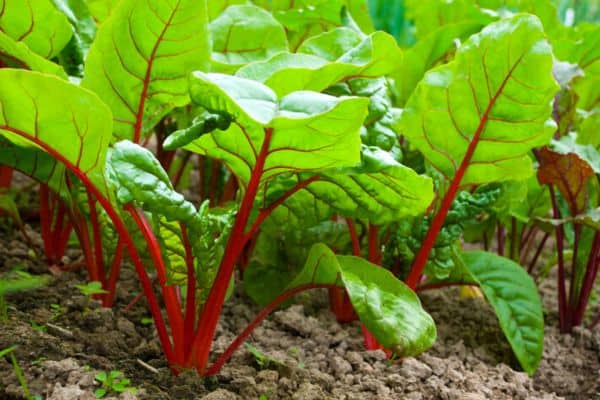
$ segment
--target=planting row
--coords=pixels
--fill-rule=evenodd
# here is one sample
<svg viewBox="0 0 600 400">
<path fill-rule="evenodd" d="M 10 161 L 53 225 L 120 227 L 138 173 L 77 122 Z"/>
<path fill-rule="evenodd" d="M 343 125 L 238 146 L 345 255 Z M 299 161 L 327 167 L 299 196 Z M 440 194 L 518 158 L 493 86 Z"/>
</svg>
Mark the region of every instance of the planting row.
<svg viewBox="0 0 600 400">
<path fill-rule="evenodd" d="M 112 307 L 121 268 L 135 268 L 165 355 L 174 373 L 193 367 L 202 375 L 214 375 L 269 313 L 302 291 L 319 288 L 329 289 L 331 309 L 340 323 L 361 320 L 367 349 L 383 349 L 392 357 L 412 356 L 427 350 L 436 340 L 435 323 L 418 300 L 417 292 L 455 285 L 476 286 L 491 304 L 522 368 L 532 375 L 542 355 L 544 319 L 536 284 L 556 265 L 560 330 L 566 332 L 587 320 L 594 326 L 600 317 L 586 314 L 600 263 L 600 162 L 598 124 L 600 33 L 598 9 L 587 3 L 575 8 L 545 0 L 447 2 L 440 0 L 371 1 L 351 0 L 320 1 L 78 0 L 24 0 L 0 0 L 0 206 L 19 228 L 21 221 L 10 188 L 14 169 L 39 181 L 39 218 L 47 263 L 59 267 L 70 238 L 77 237 L 90 280 L 101 288 L 95 296 L 106 307 Z M 222 355 L 209 356 L 222 306 L 236 285 L 264 308 Z M 0 281 L 0 297 L 5 289 L 18 284 L 18 279 Z M 480 251 L 464 251 L 466 242 L 479 246 Z"/>
</svg>

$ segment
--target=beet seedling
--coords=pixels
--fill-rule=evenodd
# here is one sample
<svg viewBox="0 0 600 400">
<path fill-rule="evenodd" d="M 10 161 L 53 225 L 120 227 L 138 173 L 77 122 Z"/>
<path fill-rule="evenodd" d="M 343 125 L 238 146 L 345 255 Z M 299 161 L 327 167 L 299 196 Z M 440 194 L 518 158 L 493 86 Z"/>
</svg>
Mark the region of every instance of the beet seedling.
<svg viewBox="0 0 600 400">
<path fill-rule="evenodd" d="M 108 373 L 104 371 L 100 372 L 95 375 L 95 380 L 101 384 L 101 387 L 95 390 L 94 395 L 99 399 L 111 394 L 118 395 L 125 392 L 129 392 L 133 394 L 137 393 L 137 388 L 130 385 L 131 381 L 123 376 L 122 372 L 113 370 Z"/>
</svg>

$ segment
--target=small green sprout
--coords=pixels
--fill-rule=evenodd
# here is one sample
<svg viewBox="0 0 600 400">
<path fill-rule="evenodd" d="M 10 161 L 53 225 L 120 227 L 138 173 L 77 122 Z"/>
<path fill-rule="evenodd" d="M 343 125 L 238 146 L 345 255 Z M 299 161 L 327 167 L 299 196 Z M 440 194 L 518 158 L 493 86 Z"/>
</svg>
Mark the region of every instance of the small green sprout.
<svg viewBox="0 0 600 400">
<path fill-rule="evenodd" d="M 272 364 L 277 364 L 281 365 L 281 362 L 273 358 L 269 357 L 264 354 L 257 348 L 249 343 L 245 343 L 245 345 L 248 350 L 254 357 L 257 364 L 260 369 L 264 369 L 268 368 Z"/>
<path fill-rule="evenodd" d="M 137 388 L 130 386 L 130 379 L 125 378 L 122 372 L 113 370 L 107 373 L 103 371 L 95 375 L 95 380 L 101 383 L 101 387 L 95 390 L 95 394 L 96 398 L 102 398 L 109 393 L 118 394 L 125 392 L 129 392 L 134 394 L 137 392 Z"/>
<path fill-rule="evenodd" d="M 54 321 L 60 317 L 65 311 L 63 307 L 59 304 L 53 303 L 50 306 L 51 312 L 52 314 L 49 321 L 50 322 Z"/>
<path fill-rule="evenodd" d="M 2 350 L 0 350 L 0 358 L 7 356 L 9 356 L 13 367 L 13 370 L 22 389 L 26 399 L 30 400 L 34 400 L 41 399 L 39 395 L 32 396 L 30 392 L 22 370 L 14 354 L 14 352 L 18 346 L 12 346 Z"/>
<path fill-rule="evenodd" d="M 35 320 L 30 320 L 30 324 L 31 326 L 34 331 L 42 333 L 47 331 L 47 326 L 43 324 L 39 324 L 34 321 Z"/>
<path fill-rule="evenodd" d="M 97 281 L 93 281 L 89 282 L 85 285 L 75 285 L 75 289 L 76 288 L 84 295 L 90 297 L 101 294 L 105 294 L 108 293 L 107 291 L 102 288 L 102 286 L 101 282 Z"/>
</svg>

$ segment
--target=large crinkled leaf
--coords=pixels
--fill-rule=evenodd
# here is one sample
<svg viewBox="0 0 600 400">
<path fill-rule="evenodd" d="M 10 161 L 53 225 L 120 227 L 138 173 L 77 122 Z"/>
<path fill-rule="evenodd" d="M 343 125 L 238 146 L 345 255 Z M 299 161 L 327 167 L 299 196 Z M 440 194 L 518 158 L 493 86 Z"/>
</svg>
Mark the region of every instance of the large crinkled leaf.
<svg viewBox="0 0 600 400">
<path fill-rule="evenodd" d="M 334 29 L 342 24 L 341 11 L 346 2 L 343 0 L 299 0 L 291 2 L 284 0 L 275 0 L 271 6 L 273 14 L 277 19 L 286 29 L 291 49 L 297 49 L 306 38 Z"/>
<path fill-rule="evenodd" d="M 352 97 L 338 98 L 318 93 L 305 91 L 292 93 L 279 100 L 273 91 L 258 82 L 219 74 L 207 74 L 195 72 L 191 82 L 191 97 L 194 102 L 212 112 L 228 113 L 234 121 L 227 131 L 218 130 L 203 136 L 186 147 L 189 150 L 223 160 L 245 186 L 248 182 L 251 171 L 254 167 L 267 130 L 272 132 L 268 154 L 265 161 L 262 180 L 265 181 L 276 175 L 292 171 L 314 171 L 343 166 L 351 166 L 359 162 L 360 144 L 359 130 L 366 114 L 368 99 Z"/>
<path fill-rule="evenodd" d="M 122 141 L 115 144 L 109 155 L 108 162 L 110 172 L 109 176 L 114 187 L 118 201 L 122 204 L 134 203 L 145 210 L 162 216 L 168 221 L 181 221 L 198 230 L 200 224 L 197 211 L 193 204 L 189 202 L 179 193 L 174 190 L 169 177 L 162 167 L 160 163 L 150 151 L 129 141 Z"/>
<path fill-rule="evenodd" d="M 502 329 L 523 369 L 531 375 L 535 372 L 542 356 L 544 336 L 544 321 L 540 297 L 535 283 L 522 267 L 511 260 L 491 253 L 480 251 L 462 253 L 462 258 L 468 270 L 469 276 L 465 277 L 467 281 L 471 281 L 479 284 L 486 298 L 493 308 L 499 320 Z"/>
<path fill-rule="evenodd" d="M 397 94 L 396 102 L 400 105 L 404 105 L 418 83 L 427 71 L 439 63 L 443 63 L 448 56 L 456 50 L 457 40 L 463 40 L 472 34 L 479 31 L 483 26 L 482 21 L 467 21 L 443 26 L 432 32 L 427 35 L 404 53 L 404 57 L 399 69 L 393 75 L 396 84 Z"/>
<path fill-rule="evenodd" d="M 233 73 L 239 68 L 253 61 L 266 59 L 280 52 L 288 50 L 288 43 L 284 28 L 270 13 L 261 8 L 251 5 L 236 5 L 228 8 L 209 24 L 213 42 L 212 57 L 212 71 L 216 72 Z"/>
<path fill-rule="evenodd" d="M 98 97 L 89 91 L 52 76 L 24 70 L 0 69 L 0 133 L 16 145 L 37 149 L 41 149 L 73 170 L 77 170 L 86 175 L 96 186 L 99 190 L 106 190 L 104 175 L 105 159 L 112 132 L 112 120 L 110 111 Z"/>
<path fill-rule="evenodd" d="M 594 170 L 590 164 L 573 152 L 562 154 L 551 150 L 547 148 L 542 148 L 538 153 L 539 161 L 540 165 L 537 172 L 537 176 L 540 183 L 550 185 L 555 185 L 567 202 L 571 215 L 574 216 L 584 212 L 588 207 L 589 196 L 587 184 L 589 179 L 595 176 Z"/>
<path fill-rule="evenodd" d="M 66 79 L 67 76 L 64 70 L 58 65 L 34 53 L 28 46 L 21 42 L 16 41 L 0 31 L 0 66 L 15 68 L 21 68 L 45 73 L 57 76 Z"/>
<path fill-rule="evenodd" d="M 452 1 L 438 0 L 405 0 L 408 17 L 413 20 L 415 27 L 415 35 L 419 40 L 423 38 L 443 26 L 468 21 L 477 22 L 485 25 L 497 19 L 497 15 L 489 10 L 485 10 L 479 7 L 476 1 L 468 0 L 456 0 Z"/>
<path fill-rule="evenodd" d="M 352 79 L 335 85 L 327 89 L 326 93 L 338 96 L 348 95 L 366 97 L 370 99 L 369 108 L 369 113 L 363 124 L 364 128 L 361 134 L 362 143 L 369 146 L 375 146 L 391 153 L 396 158 L 400 158 L 402 154 L 399 144 L 398 133 L 400 130 L 399 123 L 401 110 L 393 106 L 391 85 L 386 78 L 379 78 L 377 79 Z"/>
<path fill-rule="evenodd" d="M 288 286 L 286 290 L 308 285 L 334 285 L 345 287 L 357 315 L 382 346 L 391 350 L 399 356 L 414 356 L 426 350 L 433 345 L 436 338 L 436 330 L 434 321 L 422 307 L 416 294 L 387 270 L 358 257 L 348 256 L 336 256 L 326 245 L 318 244 L 312 247 L 304 267 Z"/>
<path fill-rule="evenodd" d="M 240 69 L 236 75 L 245 78 L 256 80 L 263 83 L 272 89 L 280 97 L 295 91 L 304 90 L 321 91 L 336 83 L 349 78 L 375 78 L 391 73 L 398 65 L 402 57 L 402 53 L 391 36 L 382 32 L 376 32 L 362 39 L 359 34 L 347 28 L 339 28 L 312 39 L 320 43 L 318 47 L 316 42 L 311 46 L 299 49 L 298 53 L 280 53 L 265 61 L 252 63 Z M 344 40 L 335 40 L 335 43 L 348 43 L 347 38 L 352 37 L 350 42 L 356 45 L 344 48 L 345 52 L 339 52 L 326 46 L 323 42 L 328 40 L 334 35 Z M 327 58 L 322 56 L 327 52 Z"/>
<path fill-rule="evenodd" d="M 25 43 L 32 51 L 45 58 L 51 58 L 57 55 L 69 41 L 72 35 L 71 27 L 65 15 L 59 12 L 51 0 L 0 0 L 0 31 L 17 41 Z"/>
<path fill-rule="evenodd" d="M 474 35 L 458 49 L 453 62 L 434 69 L 427 73 L 410 98 L 402 115 L 403 134 L 419 149 L 434 167 L 450 179 L 457 178 L 464 185 L 526 178 L 532 174 L 532 161 L 528 154 L 531 149 L 548 143 L 557 125 L 551 120 L 551 100 L 558 87 L 552 76 L 552 51 L 546 40 L 539 20 L 532 15 L 522 14 L 488 25 L 481 33 Z"/>
<path fill-rule="evenodd" d="M 109 18 L 101 25 L 87 58 L 82 86 L 92 89 L 113 111 L 115 138 L 139 140 L 142 133 L 152 128 L 160 118 L 173 108 L 189 104 L 188 87 L 188 77 L 191 70 L 206 70 L 209 58 L 209 43 L 206 10 L 206 2 L 202 0 L 122 0 L 112 12 Z"/>
<path fill-rule="evenodd" d="M 387 152 L 374 147 L 371 148 L 364 146 L 361 153 L 361 163 L 356 166 L 320 171 L 319 178 L 287 200 L 274 214 L 277 219 L 293 221 L 299 225 L 314 224 L 335 214 L 347 217 L 367 219 L 375 224 L 383 224 L 397 221 L 404 217 L 418 215 L 424 212 L 433 199 L 433 184 L 430 178 L 419 175 L 411 169 L 400 164 Z M 308 174 L 296 174 L 288 176 L 283 176 L 269 184 L 267 191 L 267 204 L 294 185 L 309 178 Z"/>
</svg>

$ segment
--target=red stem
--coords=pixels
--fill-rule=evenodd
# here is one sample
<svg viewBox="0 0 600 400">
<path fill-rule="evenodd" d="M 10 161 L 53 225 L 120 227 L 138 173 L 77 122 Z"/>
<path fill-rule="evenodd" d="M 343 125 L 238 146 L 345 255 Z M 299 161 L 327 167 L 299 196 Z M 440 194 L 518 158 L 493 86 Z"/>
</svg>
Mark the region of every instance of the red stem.
<svg viewBox="0 0 600 400">
<path fill-rule="evenodd" d="M 236 263 L 242 252 L 249 236 L 244 233 L 259 187 L 270 145 L 273 132 L 273 128 L 266 128 L 265 136 L 246 190 L 237 215 L 216 277 L 206 302 L 210 306 L 203 309 L 193 343 L 192 356 L 196 358 L 196 368 L 202 375 L 205 371 L 212 342 L 225 297 Z"/>
<path fill-rule="evenodd" d="M 183 243 L 185 250 L 186 258 L 185 256 L 187 271 L 187 283 L 186 306 L 184 326 L 185 332 L 184 338 L 186 350 L 191 348 L 195 329 L 196 317 L 196 280 L 194 264 L 194 257 L 185 225 L 180 224 L 182 235 Z"/>
<path fill-rule="evenodd" d="M 570 330 L 567 323 L 566 313 L 567 305 L 566 297 L 565 276 L 564 249 L 564 227 L 560 224 L 555 227 L 556 235 L 556 241 L 558 261 L 558 275 L 557 279 L 558 293 L 559 323 L 560 332 L 565 333 Z M 553 212 L 553 218 L 558 220 L 561 219 L 561 215 L 553 185 L 548 185 L 551 197 Z"/>
<path fill-rule="evenodd" d="M 261 210 L 257 218 L 252 225 L 246 234 L 246 241 L 255 236 L 260 226 L 264 221 L 273 211 L 275 209 L 300 190 L 306 187 L 313 182 L 319 179 L 319 176 L 313 176 L 308 179 L 304 181 L 297 183 L 293 188 L 289 190 L 268 206 L 268 207 Z"/>
<path fill-rule="evenodd" d="M 482 134 L 486 126 L 490 112 L 494 106 L 498 97 L 502 92 L 509 79 L 517 65 L 520 63 L 520 58 L 509 71 L 496 92 L 490 100 L 477 128 L 470 142 L 460 165 L 456 172 L 446 193 L 443 199 L 439 210 L 433 219 L 420 250 L 415 259 L 409 275 L 406 282 L 409 287 L 414 289 L 420 281 L 431 251 L 435 244 L 438 235 L 443 226 L 444 221 L 459 190 L 461 182 L 466 172 L 477 147 Z"/>
<path fill-rule="evenodd" d="M 379 231 L 377 226 L 373 224 L 369 224 L 368 241 L 369 261 L 377 265 L 380 265 L 382 260 L 382 256 L 378 238 L 378 231 Z"/>
<path fill-rule="evenodd" d="M 350 218 L 346 218 L 346 221 L 351 239 L 352 244 L 353 254 L 358 257 L 362 256 L 361 255 L 361 248 L 356 227 L 353 220 Z"/>
<path fill-rule="evenodd" d="M 104 261 L 101 236 L 101 230 L 98 217 L 96 206 L 96 202 L 90 194 L 89 192 L 87 198 L 90 211 L 90 222 L 92 229 L 96 265 L 98 276 L 103 288 L 107 288 L 106 274 L 104 268 Z"/>
<path fill-rule="evenodd" d="M 285 292 L 280 295 L 257 314 L 253 321 L 249 324 L 246 327 L 229 346 L 224 353 L 220 355 L 207 371 L 205 375 L 211 376 L 216 374 L 245 340 L 249 337 L 253 330 L 274 310 L 289 299 L 300 292 L 312 289 L 325 288 L 332 288 L 333 285 L 317 284 L 306 284 Z"/>
<path fill-rule="evenodd" d="M 121 237 L 119 239 L 116 246 L 115 253 L 112 264 L 111 265 L 109 277 L 107 285 L 104 289 L 108 291 L 105 295 L 103 299 L 103 306 L 109 308 L 113 306 L 115 298 L 116 292 L 116 286 L 122 263 L 124 248 L 124 243 Z"/>
<path fill-rule="evenodd" d="M 381 250 L 379 245 L 378 232 L 378 228 L 375 224 L 369 223 L 368 234 L 368 247 L 369 261 L 377 265 L 381 265 Z M 363 323 L 362 328 L 365 346 L 367 350 L 374 350 L 383 349 L 383 348 L 372 334 L 366 327 Z"/>
<path fill-rule="evenodd" d="M 50 191 L 47 185 L 43 184 L 40 184 L 39 192 L 40 214 L 39 212 L 41 233 L 44 249 L 48 263 L 51 264 L 54 262 L 54 247 L 53 249 L 54 242 L 52 238 L 52 218 L 50 204 Z"/>
<path fill-rule="evenodd" d="M 142 211 L 136 208 L 131 204 L 125 205 L 125 210 L 129 212 L 143 235 L 148 246 L 148 250 L 152 259 L 157 272 L 158 281 L 163 295 L 166 310 L 173 337 L 173 341 L 175 354 L 175 362 L 179 365 L 184 365 L 184 321 L 179 301 L 174 286 L 168 285 L 167 278 L 167 273 L 159 243 L 150 225 Z"/>
<path fill-rule="evenodd" d="M 595 235 L 592 247 L 589 256 L 585 274 L 577 305 L 575 311 L 573 325 L 577 326 L 581 324 L 586 310 L 593 286 L 597 276 L 600 262 L 597 258 L 600 253 L 600 231 L 597 231 Z"/>
<path fill-rule="evenodd" d="M 511 217 L 511 227 L 510 248 L 510 259 L 515 260 L 516 260 L 517 255 L 518 243 L 518 230 L 517 221 L 515 217 Z"/>
<path fill-rule="evenodd" d="M 178 167 L 172 179 L 172 183 L 174 187 L 178 186 L 180 182 L 186 167 L 191 157 L 192 153 L 190 152 L 186 152 L 182 158 Z"/>
<path fill-rule="evenodd" d="M 548 233 L 544 233 L 544 235 L 542 239 L 539 244 L 535 254 L 530 263 L 527 270 L 529 274 L 532 274 L 533 270 L 534 269 L 538 259 L 541 254 L 546 243 L 550 236 L 550 234 Z"/>
<path fill-rule="evenodd" d="M 329 294 L 330 308 L 336 317 L 336 320 L 340 323 L 347 323 L 352 322 L 358 319 L 349 297 L 349 296 L 344 288 L 334 287 L 329 290 Z M 345 218 L 351 239 L 353 252 L 354 256 L 361 257 L 361 248 L 357 230 L 354 221 L 350 218 Z"/>
<path fill-rule="evenodd" d="M 497 251 L 498 255 L 503 256 L 504 256 L 505 244 L 505 230 L 503 225 L 498 221 L 497 226 Z"/>
<path fill-rule="evenodd" d="M 12 182 L 13 170 L 13 168 L 4 165 L 0 165 L 0 188 L 4 188 L 5 189 L 10 187 Z"/>
<path fill-rule="evenodd" d="M 229 178 L 224 187 L 222 197 L 221 195 L 220 205 L 222 205 L 229 201 L 233 201 L 235 199 L 235 195 L 238 188 L 238 184 L 235 175 L 231 174 Z"/>
</svg>

